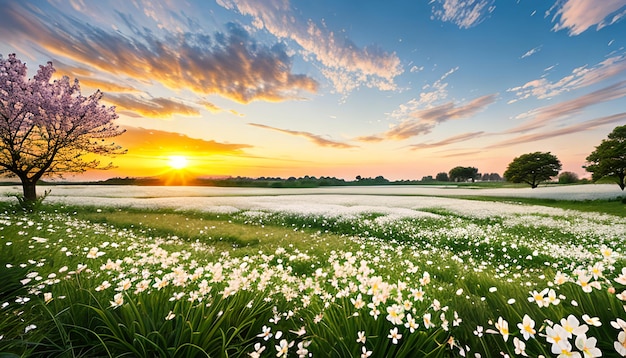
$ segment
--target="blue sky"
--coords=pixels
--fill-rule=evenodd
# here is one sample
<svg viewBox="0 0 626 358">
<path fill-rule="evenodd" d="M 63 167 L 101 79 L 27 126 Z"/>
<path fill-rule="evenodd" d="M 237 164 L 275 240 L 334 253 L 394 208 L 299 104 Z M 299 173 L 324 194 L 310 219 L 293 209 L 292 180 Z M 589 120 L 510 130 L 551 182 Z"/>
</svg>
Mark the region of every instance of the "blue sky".
<svg viewBox="0 0 626 358">
<path fill-rule="evenodd" d="M 84 94 L 101 88 L 107 105 L 116 105 L 120 123 L 128 132 L 115 140 L 128 148 L 128 154 L 113 161 L 119 167 L 111 172 L 88 173 L 85 177 L 152 176 L 166 170 L 169 155 L 185 156 L 196 175 L 289 176 L 334 176 L 348 178 L 382 175 L 390 179 L 418 179 L 459 166 L 476 166 L 480 172 L 502 172 L 514 157 L 533 151 L 550 151 L 562 161 L 563 169 L 584 175 L 585 158 L 615 126 L 626 124 L 626 0 L 497 1 L 493 0 L 355 1 L 224 0 L 212 1 L 92 1 L 80 0 L 18 1 L 0 0 L 0 54 L 16 53 L 34 73 L 38 65 L 52 60 L 59 74 L 79 78 Z"/>
</svg>

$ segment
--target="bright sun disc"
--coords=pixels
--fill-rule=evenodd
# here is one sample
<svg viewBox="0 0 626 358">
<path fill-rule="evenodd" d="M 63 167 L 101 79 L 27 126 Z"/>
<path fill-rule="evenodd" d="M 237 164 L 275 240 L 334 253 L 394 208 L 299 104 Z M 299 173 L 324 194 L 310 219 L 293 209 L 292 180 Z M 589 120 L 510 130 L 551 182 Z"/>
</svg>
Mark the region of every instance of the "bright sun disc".
<svg viewBox="0 0 626 358">
<path fill-rule="evenodd" d="M 183 156 L 170 156 L 169 159 L 169 165 L 174 169 L 181 169 L 185 168 L 188 164 L 188 163 L 187 159 Z"/>
</svg>

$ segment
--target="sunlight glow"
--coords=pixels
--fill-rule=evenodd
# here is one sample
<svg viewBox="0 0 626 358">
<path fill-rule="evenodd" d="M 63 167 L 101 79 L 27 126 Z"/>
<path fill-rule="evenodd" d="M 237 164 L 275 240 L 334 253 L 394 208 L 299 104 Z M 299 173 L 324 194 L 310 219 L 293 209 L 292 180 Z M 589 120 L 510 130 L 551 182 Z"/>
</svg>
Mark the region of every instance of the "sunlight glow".
<svg viewBox="0 0 626 358">
<path fill-rule="evenodd" d="M 168 163 L 171 168 L 176 169 L 181 169 L 185 168 L 188 164 L 188 161 L 186 157 L 182 156 L 169 156 L 169 161 Z"/>
</svg>

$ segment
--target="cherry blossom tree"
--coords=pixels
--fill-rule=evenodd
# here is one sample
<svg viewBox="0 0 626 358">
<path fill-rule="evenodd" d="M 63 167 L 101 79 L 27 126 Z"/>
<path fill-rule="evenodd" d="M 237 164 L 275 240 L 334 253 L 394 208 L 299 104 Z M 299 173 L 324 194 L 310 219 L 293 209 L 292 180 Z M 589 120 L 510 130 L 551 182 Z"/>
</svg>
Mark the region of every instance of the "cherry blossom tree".
<svg viewBox="0 0 626 358">
<path fill-rule="evenodd" d="M 87 97 L 81 95 L 78 79 L 71 82 L 67 76 L 51 81 L 54 70 L 52 62 L 48 62 L 45 66 L 41 65 L 31 80 L 27 76 L 27 65 L 16 58 L 15 54 L 10 54 L 6 60 L 0 54 L 0 175 L 18 177 L 22 182 L 24 203 L 33 203 L 37 201 L 36 184 L 44 176 L 60 176 L 64 173 L 79 173 L 91 169 L 111 169 L 112 164 L 101 166 L 100 162 L 93 156 L 89 159 L 84 158 L 87 154 L 106 155 L 124 154 L 125 150 L 108 139 L 125 132 L 113 123 L 117 116 L 114 108 L 98 104 L 103 94 L 99 90 Z"/>
</svg>

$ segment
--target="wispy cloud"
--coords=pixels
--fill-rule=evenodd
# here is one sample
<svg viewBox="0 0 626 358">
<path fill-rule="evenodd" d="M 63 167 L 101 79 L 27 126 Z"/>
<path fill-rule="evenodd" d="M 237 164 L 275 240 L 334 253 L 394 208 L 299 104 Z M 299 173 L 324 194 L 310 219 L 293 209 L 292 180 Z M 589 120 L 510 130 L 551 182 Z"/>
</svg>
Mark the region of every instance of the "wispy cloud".
<svg viewBox="0 0 626 358">
<path fill-rule="evenodd" d="M 126 132 L 117 138 L 115 141 L 128 150 L 131 155 L 162 155 L 170 153 L 193 153 L 196 155 L 205 155 L 228 154 L 237 155 L 242 154 L 242 150 L 252 146 L 245 144 L 220 143 L 213 140 L 207 140 L 194 138 L 178 133 L 128 126 L 123 126 Z"/>
<path fill-rule="evenodd" d="M 507 133 L 520 133 L 525 132 L 542 127 L 553 121 L 564 117 L 571 116 L 581 113 L 583 109 L 596 104 L 620 98 L 626 96 L 626 81 L 622 81 L 598 90 L 567 101 L 556 103 L 552 105 L 539 108 L 521 115 L 517 118 L 533 118 L 521 125 L 507 131 Z"/>
<path fill-rule="evenodd" d="M 541 46 L 539 46 L 534 48 L 530 50 L 529 50 L 520 57 L 522 59 L 529 57 L 537 53 L 541 50 Z"/>
<path fill-rule="evenodd" d="M 73 20 L 61 14 L 50 14 L 20 6 L 16 1 L 0 6 L 0 36 L 16 41 L 32 41 L 47 51 L 61 58 L 71 60 L 109 74 L 127 76 L 140 81 L 160 83 L 169 88 L 177 90 L 188 89 L 202 95 L 216 94 L 241 103 L 247 103 L 254 100 L 277 101 L 302 98 L 301 92 L 316 93 L 319 84 L 309 76 L 291 73 L 292 61 L 285 47 L 280 44 L 268 46 L 255 42 L 246 30 L 236 24 L 229 24 L 225 33 L 215 33 L 213 37 L 200 33 L 171 32 L 163 27 L 161 37 L 146 29 L 140 29 L 133 25 L 131 20 L 125 18 L 133 37 L 125 36 L 122 32 L 109 30 Z"/>
<path fill-rule="evenodd" d="M 448 95 L 448 89 L 447 91 L 448 83 L 444 81 L 451 75 L 458 71 L 459 67 L 456 67 L 451 69 L 440 77 L 440 78 L 433 83 L 424 85 L 421 90 L 419 98 L 414 98 L 402 105 L 391 113 L 390 117 L 397 120 L 402 120 L 410 116 L 410 114 L 415 112 L 421 109 L 433 107 L 437 102 L 441 102 L 447 99 Z"/>
<path fill-rule="evenodd" d="M 391 140 L 404 140 L 416 136 L 430 133 L 439 124 L 454 119 L 468 118 L 483 110 L 488 106 L 496 101 L 498 94 L 491 94 L 480 97 L 461 105 L 448 102 L 441 105 L 408 113 L 408 117 L 384 133 L 366 137 L 360 137 L 356 139 L 367 142 L 379 141 L 384 139 Z"/>
<path fill-rule="evenodd" d="M 432 11 L 432 18 L 447 22 L 450 22 L 462 29 L 470 28 L 479 24 L 495 10 L 494 0 L 479 0 L 475 1 L 459 0 L 431 0 L 429 4 L 433 4 Z"/>
<path fill-rule="evenodd" d="M 315 144 L 322 147 L 343 148 L 341 149 L 350 148 L 355 148 L 358 146 L 351 145 L 346 143 L 330 140 L 322 137 L 322 136 L 310 133 L 311 132 L 297 131 L 289 130 L 277 128 L 261 124 L 253 123 L 248 123 L 248 125 L 252 126 L 271 130 L 286 134 L 303 137 Z"/>
<path fill-rule="evenodd" d="M 604 0 L 600 1 L 594 0 L 567 0 L 563 1 L 557 1 L 555 4 L 545 15 L 548 16 L 554 11 L 553 21 L 557 21 L 552 30 L 557 31 L 567 29 L 570 36 L 575 36 L 581 34 L 591 27 L 596 26 L 597 30 L 617 22 L 623 18 L 626 14 L 626 0 Z"/>
<path fill-rule="evenodd" d="M 531 134 L 519 136 L 508 140 L 502 141 L 486 147 L 488 149 L 500 148 L 514 145 L 542 140 L 579 132 L 590 130 L 604 125 L 616 123 L 623 123 L 626 119 L 626 112 L 617 114 L 583 122 L 565 127 L 550 131 L 543 131 L 540 133 Z"/>
<path fill-rule="evenodd" d="M 479 131 L 477 132 L 465 133 L 447 138 L 443 140 L 437 142 L 425 143 L 421 143 L 408 146 L 411 150 L 415 150 L 440 147 L 461 142 L 463 142 L 485 136 L 485 131 Z"/>
<path fill-rule="evenodd" d="M 540 99 L 552 98 L 562 93 L 596 84 L 600 82 L 617 76 L 626 71 L 626 55 L 622 54 L 608 58 L 589 68 L 587 65 L 576 68 L 568 75 L 555 82 L 550 81 L 544 77 L 530 81 L 521 86 L 510 88 L 506 91 L 515 93 L 516 99 L 510 101 L 509 104 L 526 98 L 534 97 Z"/>
<path fill-rule="evenodd" d="M 198 101 L 198 104 L 202 106 L 206 109 L 212 113 L 218 113 L 222 111 L 222 108 L 207 100 L 203 100 L 205 99 Z"/>
<path fill-rule="evenodd" d="M 121 94 L 117 95 L 106 93 L 103 99 L 112 104 L 123 111 L 132 112 L 127 114 L 133 116 L 135 114 L 146 117 L 162 119 L 168 119 L 177 114 L 186 116 L 197 117 L 200 113 L 197 108 L 187 105 L 176 100 L 161 97 L 148 99 L 129 94 Z"/>
<path fill-rule="evenodd" d="M 312 20 L 301 20 L 292 9 L 289 0 L 275 1 L 235 0 L 217 0 L 218 4 L 228 9 L 235 9 L 242 14 L 253 16 L 253 25 L 257 28 L 266 30 L 278 38 L 291 40 L 298 44 L 302 50 L 305 60 L 311 57 L 317 60 L 322 66 L 321 71 L 333 84 L 336 91 L 343 94 L 347 94 L 359 86 L 363 86 L 385 90 L 396 90 L 395 77 L 403 72 L 400 60 L 395 53 L 388 53 L 376 46 L 369 46 L 361 48 L 342 35 L 338 35 L 324 26 L 316 23 Z"/>
</svg>

